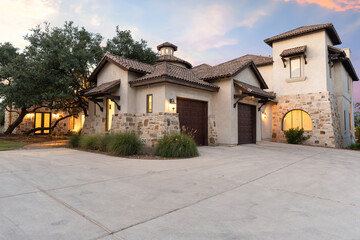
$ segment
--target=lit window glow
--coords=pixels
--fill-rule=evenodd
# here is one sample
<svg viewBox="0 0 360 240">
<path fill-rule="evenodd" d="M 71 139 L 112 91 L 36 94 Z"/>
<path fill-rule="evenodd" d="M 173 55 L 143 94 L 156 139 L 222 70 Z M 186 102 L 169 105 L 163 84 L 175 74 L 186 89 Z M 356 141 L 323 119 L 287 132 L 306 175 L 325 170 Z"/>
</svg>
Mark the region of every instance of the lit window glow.
<svg viewBox="0 0 360 240">
<path fill-rule="evenodd" d="M 312 121 L 310 115 L 305 112 L 301 110 L 293 110 L 289 112 L 288 112 L 283 119 L 283 131 L 287 131 L 291 128 L 297 129 L 296 128 L 302 129 L 303 127 L 304 131 L 312 131 Z"/>
</svg>

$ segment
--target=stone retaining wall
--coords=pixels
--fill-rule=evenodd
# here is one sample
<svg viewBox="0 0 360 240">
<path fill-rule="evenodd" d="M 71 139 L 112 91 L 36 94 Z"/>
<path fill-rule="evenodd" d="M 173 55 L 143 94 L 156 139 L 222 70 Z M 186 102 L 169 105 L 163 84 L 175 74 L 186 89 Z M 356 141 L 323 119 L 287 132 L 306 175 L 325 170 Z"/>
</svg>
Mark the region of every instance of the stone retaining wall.
<svg viewBox="0 0 360 240">
<path fill-rule="evenodd" d="M 272 113 L 273 126 L 272 129 L 272 140 L 278 142 L 287 142 L 282 128 L 282 121 L 285 114 L 292 110 L 299 109 L 308 113 L 312 120 L 312 132 L 306 132 L 305 135 L 309 135 L 310 139 L 305 142 L 305 144 L 322 146 L 327 147 L 342 147 L 342 138 L 340 133 L 340 129 L 338 111 L 336 100 L 337 99 L 328 92 L 318 92 L 320 93 L 315 93 L 291 95 L 278 97 L 278 104 L 273 106 Z"/>
<path fill-rule="evenodd" d="M 153 147 L 156 145 L 157 141 L 166 135 L 180 133 L 180 127 L 178 113 L 158 113 L 136 114 L 131 114 L 126 113 L 122 114 L 115 114 L 112 119 L 112 123 L 110 133 L 132 133 L 137 135 L 146 146 Z M 105 117 L 98 116 L 90 116 L 86 117 L 82 132 L 84 134 L 88 134 L 105 133 Z M 214 116 L 209 116 L 208 121 L 208 139 L 209 145 L 217 145 L 217 136 L 215 118 Z"/>
</svg>

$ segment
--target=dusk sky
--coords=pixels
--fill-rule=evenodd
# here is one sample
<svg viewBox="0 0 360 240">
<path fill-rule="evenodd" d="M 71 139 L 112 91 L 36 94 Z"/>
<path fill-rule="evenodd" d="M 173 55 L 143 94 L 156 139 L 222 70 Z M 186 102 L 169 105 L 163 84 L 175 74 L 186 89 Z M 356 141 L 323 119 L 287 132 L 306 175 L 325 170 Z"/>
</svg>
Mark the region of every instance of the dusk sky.
<svg viewBox="0 0 360 240">
<path fill-rule="evenodd" d="M 66 21 L 74 21 L 76 25 L 83 26 L 90 31 L 99 33 L 106 38 L 114 36 L 117 24 L 123 30 L 131 30 L 135 39 L 144 39 L 148 41 L 148 45 L 156 51 L 156 46 L 164 41 L 168 41 L 177 45 L 179 49 L 176 55 L 196 65 L 203 63 L 216 64 L 247 54 L 272 55 L 272 49 L 262 40 L 275 35 L 305 25 L 332 22 L 336 29 L 343 43 L 339 48 L 350 48 L 352 52 L 351 60 L 359 76 L 360 73 L 360 0 L 230 0 L 226 1 L 198 0 L 166 0 L 162 1 L 158 0 L 145 1 L 135 0 L 129 1 L 111 0 L 0 0 L 0 42 L 10 42 L 21 49 L 27 44 L 23 37 L 29 29 L 47 20 L 54 26 L 60 26 Z M 355 82 L 355 100 L 360 103 L 360 84 Z"/>
</svg>

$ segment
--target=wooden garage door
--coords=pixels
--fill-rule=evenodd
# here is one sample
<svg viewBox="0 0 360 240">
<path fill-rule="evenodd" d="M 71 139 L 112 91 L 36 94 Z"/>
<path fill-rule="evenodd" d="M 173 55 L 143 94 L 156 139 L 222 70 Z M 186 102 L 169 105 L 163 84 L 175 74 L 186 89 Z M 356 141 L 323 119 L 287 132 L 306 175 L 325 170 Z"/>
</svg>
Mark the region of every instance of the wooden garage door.
<svg viewBox="0 0 360 240">
<path fill-rule="evenodd" d="M 255 143 L 256 143 L 256 107 L 251 105 L 241 104 L 239 102 L 238 107 L 238 144 Z"/>
<path fill-rule="evenodd" d="M 196 130 L 195 136 L 194 138 L 195 142 L 199 145 L 207 145 L 207 102 L 200 101 L 189 99 L 177 98 L 177 111 L 179 114 L 179 119 L 181 127 L 185 126 L 188 130 L 188 131 L 192 130 Z"/>
</svg>

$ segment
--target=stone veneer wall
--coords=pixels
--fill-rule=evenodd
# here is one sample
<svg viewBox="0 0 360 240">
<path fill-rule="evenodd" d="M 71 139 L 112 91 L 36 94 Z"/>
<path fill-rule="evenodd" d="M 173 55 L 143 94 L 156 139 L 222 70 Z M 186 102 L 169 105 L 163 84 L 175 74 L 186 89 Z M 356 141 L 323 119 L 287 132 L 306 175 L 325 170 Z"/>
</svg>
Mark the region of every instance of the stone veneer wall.
<svg viewBox="0 0 360 240">
<path fill-rule="evenodd" d="M 103 133 L 105 129 L 106 119 L 100 115 L 92 115 L 94 116 L 89 116 L 85 117 L 85 119 L 83 127 L 81 131 L 82 134 L 92 134 Z"/>
<path fill-rule="evenodd" d="M 132 133 L 138 135 L 142 142 L 147 146 L 154 147 L 158 140 L 159 139 L 166 135 L 180 133 L 178 113 L 148 113 L 144 114 L 115 114 L 112 119 L 111 133 L 124 133 L 122 132 Z"/>
<path fill-rule="evenodd" d="M 24 134 L 30 130 L 34 128 L 34 124 L 35 116 L 31 117 L 25 116 L 22 122 L 16 127 L 12 133 L 15 134 Z M 65 119 L 61 121 L 60 121 L 55 128 L 51 131 L 51 135 L 64 135 L 68 133 L 69 128 L 68 123 L 69 119 Z M 7 111 L 5 111 L 5 118 L 4 131 L 8 128 L 10 116 L 10 113 Z M 37 112 L 50 112 L 52 111 L 48 108 L 41 108 L 37 110 L 35 111 Z M 12 112 L 12 121 L 14 121 L 18 118 L 18 113 L 14 112 Z M 57 120 L 52 117 L 51 122 L 52 125 Z M 62 113 L 58 112 L 61 118 Z"/>
<path fill-rule="evenodd" d="M 208 117 L 208 145 L 213 146 L 217 145 L 218 141 L 218 138 L 216 128 L 215 116 L 212 115 Z"/>
<path fill-rule="evenodd" d="M 132 133 L 138 135 L 142 142 L 147 146 L 154 147 L 158 140 L 159 139 L 166 135 L 180 133 L 180 127 L 178 113 L 157 113 L 135 114 L 123 113 L 125 114 L 115 114 L 112 119 L 112 123 L 110 133 Z M 99 115 L 95 116 L 88 116 L 85 120 L 82 133 L 84 134 L 105 133 L 105 119 Z M 217 145 L 217 136 L 215 120 L 215 116 L 209 116 L 208 121 L 208 135 L 209 145 Z"/>
<path fill-rule="evenodd" d="M 305 144 L 322 146 L 327 147 L 342 147 L 342 136 L 341 138 L 338 110 L 336 99 L 333 95 L 328 92 L 320 92 L 318 93 L 301 94 L 293 95 L 281 96 L 277 99 L 279 104 L 273 106 L 272 113 L 273 122 L 272 133 L 273 141 L 280 142 L 287 142 L 282 128 L 282 121 L 285 114 L 292 110 L 299 109 L 308 113 L 312 120 L 312 131 L 305 134 L 310 135 L 310 139 L 305 142 Z"/>
</svg>

